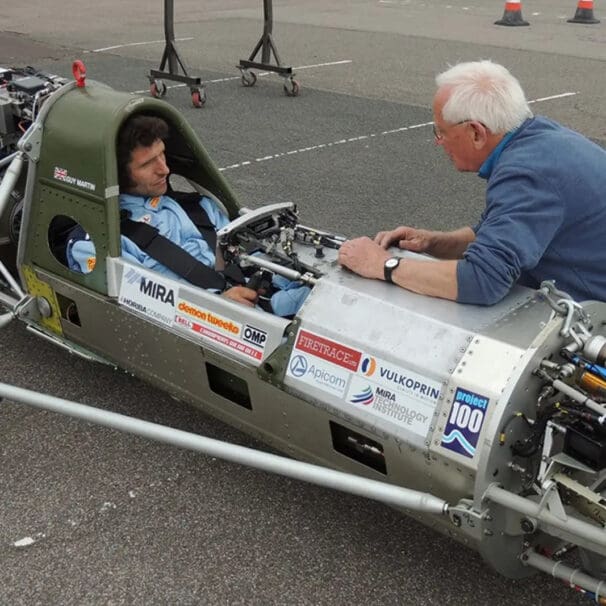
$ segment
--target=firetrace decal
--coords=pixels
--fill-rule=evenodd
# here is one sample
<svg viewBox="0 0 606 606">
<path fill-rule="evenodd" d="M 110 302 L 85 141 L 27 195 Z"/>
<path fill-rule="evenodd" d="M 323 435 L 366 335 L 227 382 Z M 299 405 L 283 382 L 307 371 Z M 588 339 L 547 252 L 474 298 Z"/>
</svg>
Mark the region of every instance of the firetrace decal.
<svg viewBox="0 0 606 606">
<path fill-rule="evenodd" d="M 267 332 L 247 324 L 243 325 L 229 318 L 225 318 L 210 310 L 202 308 L 181 298 L 177 305 L 176 311 L 175 324 L 184 329 L 256 360 L 262 360 L 263 352 L 267 339 Z"/>
<path fill-rule="evenodd" d="M 164 282 L 155 274 L 151 274 L 139 269 L 127 268 L 123 274 L 120 288 L 119 299 L 120 304 L 158 321 L 167 326 L 172 326 L 175 318 L 175 294 L 174 289 Z"/>
<path fill-rule="evenodd" d="M 361 352 L 336 342 L 304 330 L 299 331 L 295 348 L 331 363 L 337 365 L 354 372 L 357 370 L 361 357 Z"/>
<path fill-rule="evenodd" d="M 379 358 L 363 355 L 357 374 L 352 380 L 346 398 L 351 405 L 377 415 L 418 435 L 425 437 L 429 430 L 430 425 L 441 390 L 441 384 L 412 371 L 397 367 Z"/>
<path fill-rule="evenodd" d="M 441 446 L 469 458 L 474 456 L 488 405 L 489 398 L 458 387 L 455 394 L 451 407 L 449 418 L 442 437 Z"/>
<path fill-rule="evenodd" d="M 346 392 L 352 373 L 356 371 L 362 356 L 361 352 L 329 339 L 305 330 L 300 330 L 288 363 L 287 376 L 306 384 L 317 388 L 342 398 Z"/>
</svg>

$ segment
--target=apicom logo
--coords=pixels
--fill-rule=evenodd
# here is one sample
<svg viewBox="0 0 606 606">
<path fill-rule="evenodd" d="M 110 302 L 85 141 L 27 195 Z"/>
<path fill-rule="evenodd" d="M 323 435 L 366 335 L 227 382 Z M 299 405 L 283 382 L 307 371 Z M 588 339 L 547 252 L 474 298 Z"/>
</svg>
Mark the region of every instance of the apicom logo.
<svg viewBox="0 0 606 606">
<path fill-rule="evenodd" d="M 376 359 L 370 356 L 364 356 L 361 363 L 360 367 L 360 371 L 366 376 L 372 376 L 375 372 L 377 365 Z"/>
<path fill-rule="evenodd" d="M 290 365 L 290 371 L 294 377 L 299 378 L 303 376 L 307 372 L 308 368 L 308 363 L 306 358 L 302 355 L 297 355 L 292 358 Z"/>
<path fill-rule="evenodd" d="M 370 405 L 374 400 L 374 396 L 372 388 L 368 385 L 367 385 L 357 393 L 353 394 L 350 399 L 350 402 L 354 404 Z"/>
</svg>

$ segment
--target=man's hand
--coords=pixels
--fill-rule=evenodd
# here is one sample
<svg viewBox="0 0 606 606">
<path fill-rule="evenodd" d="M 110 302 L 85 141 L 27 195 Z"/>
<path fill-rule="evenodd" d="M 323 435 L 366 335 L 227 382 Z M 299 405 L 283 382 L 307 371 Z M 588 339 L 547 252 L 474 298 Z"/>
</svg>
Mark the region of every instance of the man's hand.
<svg viewBox="0 0 606 606">
<path fill-rule="evenodd" d="M 421 253 L 429 252 L 432 245 L 432 232 L 425 230 L 405 226 L 401 226 L 393 230 L 379 232 L 375 237 L 374 242 L 384 249 L 397 244 L 399 248 Z"/>
<path fill-rule="evenodd" d="M 257 301 L 258 295 L 256 291 L 244 286 L 234 286 L 223 292 L 222 295 L 236 302 L 250 307 L 254 307 Z"/>
<path fill-rule="evenodd" d="M 380 246 L 367 237 L 361 237 L 343 243 L 340 248 L 338 258 L 340 264 L 357 274 L 363 277 L 377 279 L 384 279 L 384 262 L 391 256 Z"/>
</svg>

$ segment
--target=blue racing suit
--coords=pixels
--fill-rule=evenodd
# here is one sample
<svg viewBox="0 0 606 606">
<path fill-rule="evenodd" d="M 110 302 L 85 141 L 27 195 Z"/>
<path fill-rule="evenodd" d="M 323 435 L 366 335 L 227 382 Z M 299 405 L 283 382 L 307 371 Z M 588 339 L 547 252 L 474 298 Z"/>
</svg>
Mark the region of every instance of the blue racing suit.
<svg viewBox="0 0 606 606">
<path fill-rule="evenodd" d="M 127 194 L 120 194 L 120 209 L 130 212 L 130 220 L 144 222 L 158 229 L 160 234 L 178 245 L 199 261 L 214 269 L 216 260 L 215 254 L 203 237 L 196 226 L 178 203 L 168 196 L 154 197 L 146 197 Z M 297 313 L 310 291 L 309 287 L 288 280 L 280 276 L 274 276 L 273 285 L 278 289 L 271 297 L 272 311 L 279 316 L 291 316 Z M 84 273 L 92 272 L 95 262 L 95 250 L 93 242 L 87 237 L 70 240 L 67 247 L 67 258 L 70 269 Z M 127 260 L 176 280 L 184 280 L 141 249 L 127 237 L 121 235 L 122 257 Z M 229 223 L 228 218 L 210 198 L 202 195 L 200 203 L 214 227 L 219 230 Z"/>
</svg>

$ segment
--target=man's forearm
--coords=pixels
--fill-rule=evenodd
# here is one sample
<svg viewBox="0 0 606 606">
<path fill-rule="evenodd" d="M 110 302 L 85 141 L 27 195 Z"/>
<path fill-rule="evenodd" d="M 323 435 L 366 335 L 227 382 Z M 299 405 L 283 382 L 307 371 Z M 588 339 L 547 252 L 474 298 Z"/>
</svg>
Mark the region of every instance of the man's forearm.
<svg viewBox="0 0 606 606">
<path fill-rule="evenodd" d="M 395 284 L 417 293 L 456 301 L 458 292 L 457 281 L 457 261 L 453 260 L 433 261 L 425 261 L 409 259 L 404 259 L 392 274 L 392 279 Z"/>
<path fill-rule="evenodd" d="M 431 243 L 427 251 L 427 253 L 440 259 L 460 259 L 470 243 L 475 240 L 475 232 L 469 227 L 464 227 L 457 230 L 448 232 L 431 232 Z"/>
</svg>

